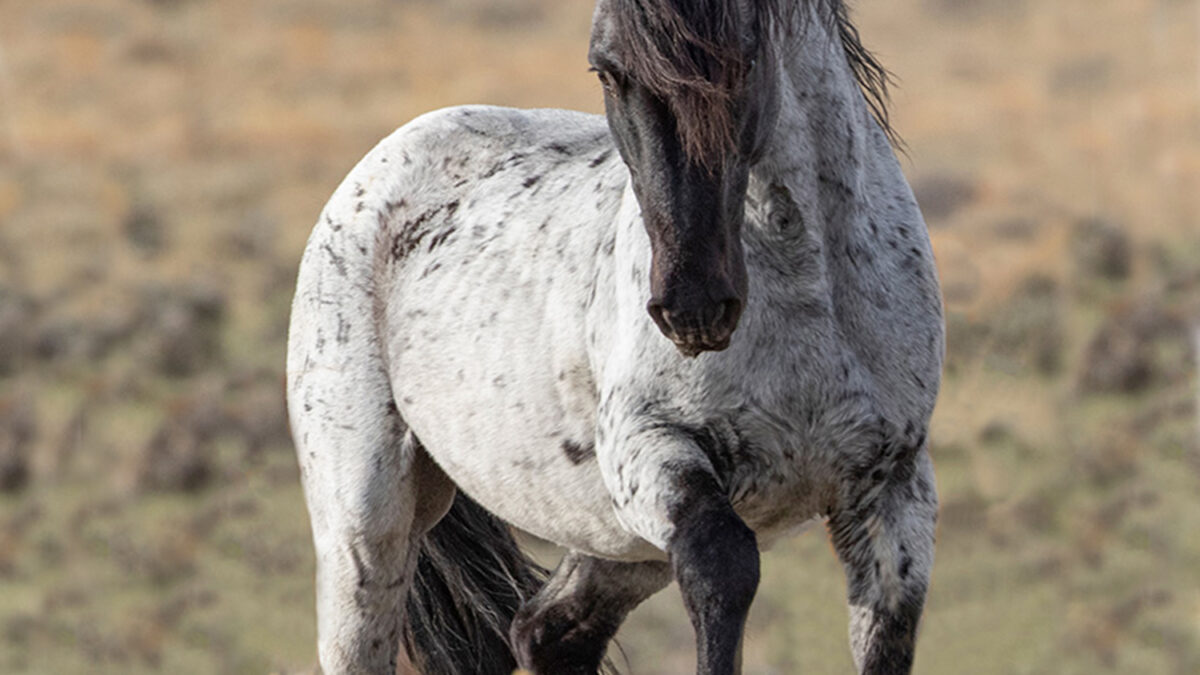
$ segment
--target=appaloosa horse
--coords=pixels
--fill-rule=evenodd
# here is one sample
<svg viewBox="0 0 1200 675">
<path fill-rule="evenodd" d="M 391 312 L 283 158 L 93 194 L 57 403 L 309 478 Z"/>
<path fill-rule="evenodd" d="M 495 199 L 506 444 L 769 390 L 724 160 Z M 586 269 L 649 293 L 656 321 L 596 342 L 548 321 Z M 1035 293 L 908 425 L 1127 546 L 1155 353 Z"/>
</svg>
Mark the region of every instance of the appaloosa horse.
<svg viewBox="0 0 1200 675">
<path fill-rule="evenodd" d="M 883 103 L 884 72 L 863 48 L 840 0 L 598 0 L 588 58 L 603 83 L 607 118 L 562 111 L 461 107 L 427 114 L 398 130 L 368 154 L 334 193 L 309 241 L 299 275 L 287 355 L 289 406 L 316 546 L 320 662 L 327 673 L 393 671 L 400 645 L 423 673 L 507 675 L 516 665 L 543 674 L 596 673 L 611 637 L 632 607 L 676 579 L 697 634 L 697 673 L 725 675 L 738 671 L 741 631 L 759 580 L 759 549 L 810 521 L 824 520 L 847 575 L 853 660 L 863 673 L 908 673 L 932 564 L 937 498 L 925 434 L 938 390 L 944 346 L 940 296 L 926 227 L 892 150 Z M 569 552 L 547 582 L 515 546 L 508 524 L 564 546 Z"/>
</svg>

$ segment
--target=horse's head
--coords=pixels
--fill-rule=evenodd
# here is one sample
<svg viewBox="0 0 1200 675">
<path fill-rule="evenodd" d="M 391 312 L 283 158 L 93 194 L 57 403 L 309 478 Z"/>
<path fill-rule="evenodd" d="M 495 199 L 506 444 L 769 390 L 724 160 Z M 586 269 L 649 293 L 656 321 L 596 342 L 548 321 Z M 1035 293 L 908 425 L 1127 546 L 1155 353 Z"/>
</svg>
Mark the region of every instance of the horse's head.
<svg viewBox="0 0 1200 675">
<path fill-rule="evenodd" d="M 769 11 L 758 6 L 771 3 L 710 0 L 599 0 L 593 23 L 589 60 L 603 83 L 607 120 L 621 155 L 629 169 L 652 249 L 648 311 L 663 334 L 686 356 L 727 348 L 747 300 L 747 276 L 740 235 L 750 169 L 760 156 L 773 127 L 778 108 L 774 80 L 775 61 L 768 47 Z"/>
</svg>

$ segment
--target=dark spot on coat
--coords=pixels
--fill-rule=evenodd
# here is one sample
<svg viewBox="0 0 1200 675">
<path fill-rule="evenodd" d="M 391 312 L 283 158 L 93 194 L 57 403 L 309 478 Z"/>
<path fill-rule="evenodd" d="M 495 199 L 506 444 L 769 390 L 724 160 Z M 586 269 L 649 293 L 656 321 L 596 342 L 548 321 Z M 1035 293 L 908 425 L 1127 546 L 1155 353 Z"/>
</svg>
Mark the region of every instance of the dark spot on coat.
<svg viewBox="0 0 1200 675">
<path fill-rule="evenodd" d="M 444 243 L 450 236 L 456 232 L 457 228 L 452 225 L 431 238 L 428 247 L 428 251 L 431 252 Z"/>
<path fill-rule="evenodd" d="M 495 175 L 514 166 L 520 165 L 527 156 L 525 153 L 515 153 L 507 158 L 496 163 L 487 171 L 479 176 L 483 179 L 490 178 Z"/>
<path fill-rule="evenodd" d="M 921 390 L 927 390 L 927 385 L 921 377 L 914 372 L 912 373 L 912 377 Z"/>
<path fill-rule="evenodd" d="M 391 256 L 393 261 L 398 261 L 403 259 L 419 245 L 429 233 L 425 225 L 444 210 L 448 219 L 458 210 L 460 202 L 456 200 L 424 212 L 414 219 L 407 221 L 393 238 L 391 249 Z M 431 245 L 430 250 L 444 242 L 456 229 L 452 226 L 434 237 L 437 242 Z M 388 204 L 389 211 L 393 208 Z"/>
<path fill-rule="evenodd" d="M 400 233 L 396 234 L 393 238 L 390 254 L 393 261 L 400 261 L 407 257 L 409 253 L 419 245 L 425 236 L 426 232 L 422 230 L 411 229 L 406 226 Z"/>
<path fill-rule="evenodd" d="M 612 155 L 612 150 L 609 149 L 592 159 L 592 160 L 589 164 L 589 168 L 596 168 L 607 161 Z"/>
<path fill-rule="evenodd" d="M 832 176 L 822 173 L 818 173 L 818 181 L 834 190 L 843 198 L 847 200 L 853 196 L 854 192 L 848 184 L 841 180 Z"/>
<path fill-rule="evenodd" d="M 345 262 L 344 257 L 336 253 L 328 243 L 325 243 L 322 248 L 326 251 L 340 276 L 345 277 L 347 276 L 347 268 Z"/>
<path fill-rule="evenodd" d="M 561 448 L 564 454 L 573 465 L 578 465 L 595 457 L 595 450 L 594 445 L 590 442 L 582 444 L 569 439 L 564 439 L 561 444 Z"/>
<path fill-rule="evenodd" d="M 523 187 L 527 189 L 532 187 L 540 181 L 542 177 L 541 175 L 535 175 L 527 178 L 523 183 Z"/>
</svg>

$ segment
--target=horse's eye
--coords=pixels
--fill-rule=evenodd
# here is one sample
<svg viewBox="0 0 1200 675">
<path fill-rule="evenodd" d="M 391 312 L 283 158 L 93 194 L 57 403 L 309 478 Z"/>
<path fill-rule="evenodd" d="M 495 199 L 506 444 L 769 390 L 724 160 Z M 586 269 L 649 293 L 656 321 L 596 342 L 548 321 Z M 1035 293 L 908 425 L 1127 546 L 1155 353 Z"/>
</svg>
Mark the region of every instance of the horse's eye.
<svg viewBox="0 0 1200 675">
<path fill-rule="evenodd" d="M 612 72 L 605 70 L 597 69 L 593 69 L 606 93 L 612 96 L 619 95 L 619 88 L 617 78 Z"/>
</svg>

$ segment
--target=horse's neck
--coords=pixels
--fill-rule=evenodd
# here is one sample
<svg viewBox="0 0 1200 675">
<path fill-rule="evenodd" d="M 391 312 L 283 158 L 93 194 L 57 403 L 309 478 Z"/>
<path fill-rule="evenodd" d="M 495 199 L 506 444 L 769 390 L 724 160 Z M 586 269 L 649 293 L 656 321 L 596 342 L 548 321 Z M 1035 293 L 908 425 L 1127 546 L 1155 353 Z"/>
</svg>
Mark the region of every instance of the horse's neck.
<svg viewBox="0 0 1200 675">
<path fill-rule="evenodd" d="M 785 47 L 781 59 L 778 78 L 780 109 L 775 135 L 767 154 L 756 170 L 757 178 L 764 184 L 786 188 L 808 223 L 821 226 L 832 223 L 842 227 L 853 224 L 846 221 L 866 214 L 872 200 L 882 196 L 871 192 L 897 190 L 903 181 L 885 135 L 872 116 L 836 33 L 819 19 L 813 17 L 811 23 L 797 31 L 792 44 Z"/>
</svg>

